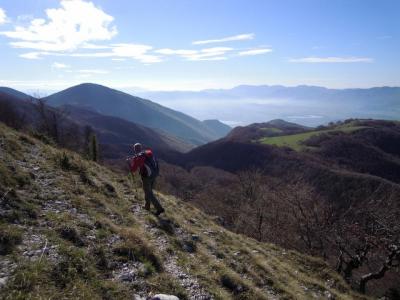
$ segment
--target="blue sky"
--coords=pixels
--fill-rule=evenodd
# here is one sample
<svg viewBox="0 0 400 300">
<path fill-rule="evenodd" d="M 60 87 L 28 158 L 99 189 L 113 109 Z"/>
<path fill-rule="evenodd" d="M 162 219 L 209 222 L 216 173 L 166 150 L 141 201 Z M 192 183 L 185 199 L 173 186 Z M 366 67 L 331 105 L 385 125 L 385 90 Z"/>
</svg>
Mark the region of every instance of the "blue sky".
<svg viewBox="0 0 400 300">
<path fill-rule="evenodd" d="M 0 85 L 21 89 L 48 89 L 57 90 L 83 82 L 94 82 L 117 88 L 134 87 L 155 90 L 197 90 L 209 88 L 227 88 L 242 84 L 318 85 L 336 88 L 381 86 L 400 86 L 400 0 L 282 0 L 278 1 L 260 0 L 96 0 L 91 1 L 73 0 L 58 1 L 52 0 L 0 0 Z"/>
</svg>

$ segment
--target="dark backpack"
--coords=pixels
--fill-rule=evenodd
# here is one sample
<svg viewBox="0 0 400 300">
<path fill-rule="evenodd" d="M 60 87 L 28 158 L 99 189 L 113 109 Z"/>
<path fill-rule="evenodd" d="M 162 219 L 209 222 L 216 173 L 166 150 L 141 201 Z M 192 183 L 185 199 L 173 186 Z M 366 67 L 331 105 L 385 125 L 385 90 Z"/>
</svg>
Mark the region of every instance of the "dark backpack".
<svg viewBox="0 0 400 300">
<path fill-rule="evenodd" d="M 150 155 L 144 153 L 145 158 L 145 162 L 144 163 L 146 167 L 146 169 L 150 169 L 150 176 L 148 175 L 146 176 L 155 178 L 156 177 L 159 175 L 159 165 L 158 161 L 155 157 L 154 154 Z"/>
</svg>

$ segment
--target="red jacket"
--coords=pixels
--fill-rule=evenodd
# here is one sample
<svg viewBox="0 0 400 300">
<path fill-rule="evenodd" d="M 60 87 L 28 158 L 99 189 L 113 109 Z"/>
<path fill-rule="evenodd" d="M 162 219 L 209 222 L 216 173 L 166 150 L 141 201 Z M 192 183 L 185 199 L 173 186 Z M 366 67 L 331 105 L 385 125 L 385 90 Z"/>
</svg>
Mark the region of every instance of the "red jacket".
<svg viewBox="0 0 400 300">
<path fill-rule="evenodd" d="M 151 173 L 151 169 L 145 164 L 146 159 L 146 155 L 148 157 L 152 157 L 153 155 L 152 150 L 148 149 L 134 156 L 130 161 L 130 168 L 132 173 L 136 172 L 139 168 L 139 172 L 141 176 L 148 177 L 152 175 Z"/>
</svg>

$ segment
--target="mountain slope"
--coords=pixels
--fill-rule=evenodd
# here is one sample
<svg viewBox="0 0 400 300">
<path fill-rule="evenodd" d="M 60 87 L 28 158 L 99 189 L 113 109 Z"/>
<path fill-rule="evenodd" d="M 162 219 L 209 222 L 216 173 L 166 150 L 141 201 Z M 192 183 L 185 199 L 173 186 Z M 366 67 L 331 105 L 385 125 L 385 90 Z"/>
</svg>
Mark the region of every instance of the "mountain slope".
<svg viewBox="0 0 400 300">
<path fill-rule="evenodd" d="M 185 152 L 191 149 L 191 146 L 176 138 L 150 128 L 133 123 L 117 117 L 103 115 L 91 110 L 79 107 L 79 106 L 66 105 L 61 108 L 68 113 L 68 117 L 72 119 L 83 126 L 90 126 L 95 130 L 98 135 L 99 141 L 106 148 L 113 148 L 114 152 L 107 152 L 106 158 L 126 156 L 129 146 L 137 142 L 139 142 L 154 149 L 158 152 L 165 152 L 176 151 Z"/>
<path fill-rule="evenodd" d="M 17 98 L 21 100 L 26 100 L 32 97 L 26 94 L 11 88 L 5 87 L 0 87 L 0 94 L 3 94 L 11 96 Z"/>
<path fill-rule="evenodd" d="M 396 122 L 367 120 L 341 125 L 322 131 L 307 131 L 307 135 L 301 140 L 288 141 L 296 144 L 291 148 L 290 144 L 280 143 L 283 147 L 271 145 L 265 142 L 271 139 L 277 144 L 276 139 L 300 136 L 296 134 L 263 138 L 259 144 L 253 140 L 245 140 L 250 136 L 244 135 L 232 139 L 229 134 L 226 138 L 196 148 L 184 155 L 179 163 L 189 168 L 196 166 L 210 166 L 230 172 L 237 172 L 246 170 L 250 168 L 260 168 L 264 174 L 289 182 L 299 178 L 303 178 L 325 197 L 339 206 L 348 205 L 354 201 L 362 201 L 378 188 L 383 188 L 380 192 L 382 196 L 390 195 L 393 190 L 400 196 L 400 164 L 398 146 L 400 142 L 400 125 Z M 389 205 L 396 205 L 392 201 Z"/>
<path fill-rule="evenodd" d="M 231 127 L 215 119 L 210 119 L 212 120 L 204 120 L 203 123 L 214 132 L 217 136 L 222 137 L 226 136 L 232 129 Z"/>
<path fill-rule="evenodd" d="M 169 196 L 158 194 L 167 211 L 166 216 L 157 218 L 142 209 L 143 197 L 137 183 L 116 174 L 71 152 L 58 150 L 0 124 L 1 149 L 0 154 L 0 175 L 1 214 L 0 233 L 2 242 L 0 254 L 1 276 L 0 297 L 8 299 L 23 298 L 116 299 L 136 299 L 160 292 L 178 295 L 180 299 L 333 299 L 366 299 L 351 291 L 345 282 L 321 260 L 289 251 L 232 233 L 216 225 L 211 218 L 189 205 Z"/>
<path fill-rule="evenodd" d="M 57 108 L 46 106 L 47 121 L 43 121 L 43 116 L 35 102 L 27 101 L 8 94 L 0 94 L 0 120 L 12 127 L 29 129 L 41 132 L 47 128 L 44 123 L 51 125 L 52 121 L 52 113 L 58 115 L 58 121 L 54 124 L 57 128 L 59 142 L 63 142 L 65 147 L 73 149 L 77 151 L 85 151 L 87 142 L 90 137 L 87 126 L 90 126 L 92 131 L 96 134 L 100 149 L 101 157 L 110 164 L 122 168 L 126 167 L 125 157 L 132 153 L 131 145 L 136 142 L 141 142 L 145 147 L 149 147 L 155 150 L 158 158 L 167 159 L 171 156 L 179 155 L 180 152 L 185 152 L 192 148 L 192 146 L 176 138 L 158 130 L 154 130 L 116 117 L 102 115 L 94 111 L 87 109 L 74 106 L 64 106 Z"/>
<path fill-rule="evenodd" d="M 201 122 L 187 115 L 162 106 L 151 101 L 129 95 L 125 93 L 99 85 L 91 84 L 82 84 L 67 89 L 44 98 L 50 105 L 59 106 L 68 104 L 91 108 L 100 113 L 105 115 L 114 116 L 143 125 L 147 127 L 160 129 L 186 141 L 194 145 L 199 145 L 219 138 Z"/>
</svg>

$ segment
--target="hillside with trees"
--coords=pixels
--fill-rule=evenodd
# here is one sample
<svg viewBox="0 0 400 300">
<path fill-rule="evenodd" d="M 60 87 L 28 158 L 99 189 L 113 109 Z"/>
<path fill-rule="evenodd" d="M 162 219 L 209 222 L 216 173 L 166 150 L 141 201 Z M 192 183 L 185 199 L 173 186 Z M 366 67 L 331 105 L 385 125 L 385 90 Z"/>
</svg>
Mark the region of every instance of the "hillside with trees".
<svg viewBox="0 0 400 300">
<path fill-rule="evenodd" d="M 19 150 L 20 145 L 46 145 L 43 149 L 59 147 L 55 164 L 64 172 L 72 172 L 75 184 L 81 182 L 97 193 L 103 189 L 107 199 L 121 196 L 113 184 L 101 186 L 102 179 L 96 177 L 96 172 L 111 174 L 112 178 L 126 175 L 125 156 L 129 150 L 129 143 L 123 143 L 125 139 L 132 138 L 149 143 L 162 160 L 158 187 L 163 195 L 176 195 L 180 205 L 188 205 L 188 210 L 200 209 L 190 225 L 196 227 L 199 219 L 206 219 L 225 228 L 224 235 L 229 232 L 250 237 L 265 247 L 271 243 L 283 251 L 295 251 L 321 259 L 355 291 L 376 296 L 386 295 L 390 299 L 396 299 L 400 282 L 398 273 L 400 232 L 397 221 L 400 217 L 399 156 L 399 122 L 373 120 L 349 120 L 313 129 L 279 120 L 234 129 L 227 137 L 183 153 L 172 148 L 176 141 L 140 125 L 75 106 L 49 107 L 44 99 L 23 100 L 4 93 L 0 99 L 0 119 L 7 125 L 24 132 L 28 144 L 23 136 L 5 143 L 8 129 L 4 129 L 3 145 L 6 153 L 15 149 L 15 156 L 3 156 L 3 178 L 13 178 L 9 170 L 19 173 L 19 165 L 38 156 L 27 150 Z M 22 204 L 6 202 L 3 216 L 13 224 L 22 224 L 25 217 L 37 213 L 32 211 L 28 195 Z M 32 164 L 24 166 L 31 178 L 20 176 L 3 182 L 3 199 L 14 197 L 14 189 L 20 186 L 28 188 L 39 173 Z M 229 297 L 244 299 L 259 295 L 259 287 L 240 282 Z M 184 216 L 172 230 L 170 220 L 161 220 L 159 226 L 169 234 L 178 231 L 193 215 L 180 211 L 179 216 Z M 110 166 L 118 172 L 91 169 L 90 160 Z M 191 239 L 176 243 L 191 253 L 194 243 Z M 184 293 L 178 287 L 187 285 L 179 280 L 178 284 L 165 289 L 177 293 Z M 279 295 L 274 289 L 262 288 L 268 298 Z M 90 201 L 82 207 L 109 207 L 105 202 L 92 204 Z M 44 154 L 42 162 L 53 172 L 57 172 Z M 168 196 L 162 196 L 171 210 L 177 206 Z M 53 209 L 59 212 L 65 210 L 62 201 L 58 201 Z M 227 251 L 225 237 L 218 246 Z M 58 191 L 59 181 L 48 189 Z M 243 241 L 237 244 L 228 244 L 232 249 L 240 246 Z M 81 165 L 85 165 L 91 172 L 82 170 Z M 129 208 L 125 206 L 124 213 L 128 217 Z M 134 197 L 138 198 L 138 181 Z M 19 244 L 22 238 L 17 236 L 15 243 Z M 142 295 L 152 292 L 148 287 Z M 24 157 L 24 152 L 31 153 L 30 157 Z M 240 273 L 239 278 L 250 278 Z M 190 279 L 191 284 L 201 284 Z M 207 231 L 205 224 L 200 230 Z M 14 238 L 5 236 L 4 241 Z M 223 283 L 222 289 L 230 288 Z M 201 233 L 190 231 L 195 236 Z M 41 203 L 38 209 L 46 204 Z"/>
<path fill-rule="evenodd" d="M 323 260 L 307 256 L 230 232 L 216 224 L 214 220 L 191 205 L 171 196 L 158 193 L 167 211 L 165 216 L 157 217 L 142 210 L 143 195 L 138 189 L 138 182 L 117 174 L 73 152 L 44 143 L 25 133 L 20 133 L 0 123 L 0 193 L 1 197 L 0 248 L 1 281 L 0 296 L 6 299 L 65 297 L 80 299 L 145 299 L 161 293 L 175 295 L 182 299 L 306 299 L 312 298 L 368 299 L 353 291 Z"/>
<path fill-rule="evenodd" d="M 371 120 L 350 120 L 316 129 L 301 129 L 302 133 L 286 133 L 279 127 L 280 133 L 254 139 L 254 135 L 246 142 L 238 137 L 231 137 L 241 131 L 247 138 L 255 126 L 250 126 L 249 131 L 234 129 L 229 137 L 197 148 L 181 157 L 181 168 L 165 167 L 167 174 L 163 179 L 164 189 L 194 203 L 208 213 L 219 216 L 222 225 L 234 231 L 243 233 L 259 240 L 275 243 L 284 247 L 323 257 L 357 289 L 378 295 L 383 291 L 396 294 L 399 281 L 398 271 L 400 234 L 397 220 L 400 216 L 399 155 L 400 127 L 398 122 Z M 265 139 L 294 137 L 289 144 L 277 145 L 265 143 Z"/>
</svg>

